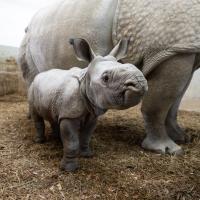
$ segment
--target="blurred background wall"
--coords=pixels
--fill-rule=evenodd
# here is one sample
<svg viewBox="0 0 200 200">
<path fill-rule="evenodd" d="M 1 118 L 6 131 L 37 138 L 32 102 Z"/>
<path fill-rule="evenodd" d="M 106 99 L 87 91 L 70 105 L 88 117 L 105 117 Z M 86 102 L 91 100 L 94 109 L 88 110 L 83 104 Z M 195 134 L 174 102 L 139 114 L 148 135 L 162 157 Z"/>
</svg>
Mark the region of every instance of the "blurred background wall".
<svg viewBox="0 0 200 200">
<path fill-rule="evenodd" d="M 191 83 L 188 88 L 182 101 L 181 108 L 181 109 L 185 110 L 189 110 L 196 111 L 200 112 L 200 69 L 195 72 L 192 80 Z"/>
</svg>

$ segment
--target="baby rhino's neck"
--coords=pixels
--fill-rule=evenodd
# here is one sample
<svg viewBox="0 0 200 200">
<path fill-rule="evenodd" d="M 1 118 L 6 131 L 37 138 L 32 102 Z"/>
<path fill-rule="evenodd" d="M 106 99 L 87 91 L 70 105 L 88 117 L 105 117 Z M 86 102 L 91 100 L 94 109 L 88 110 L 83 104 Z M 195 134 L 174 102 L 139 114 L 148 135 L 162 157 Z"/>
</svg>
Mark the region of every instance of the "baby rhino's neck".
<svg viewBox="0 0 200 200">
<path fill-rule="evenodd" d="M 88 94 L 90 89 L 89 86 L 89 81 L 87 75 L 87 69 L 85 68 L 83 72 L 82 76 L 80 80 L 80 91 L 81 97 L 88 112 L 97 117 L 105 113 L 107 110 L 100 108 L 97 106 L 89 94 Z"/>
</svg>

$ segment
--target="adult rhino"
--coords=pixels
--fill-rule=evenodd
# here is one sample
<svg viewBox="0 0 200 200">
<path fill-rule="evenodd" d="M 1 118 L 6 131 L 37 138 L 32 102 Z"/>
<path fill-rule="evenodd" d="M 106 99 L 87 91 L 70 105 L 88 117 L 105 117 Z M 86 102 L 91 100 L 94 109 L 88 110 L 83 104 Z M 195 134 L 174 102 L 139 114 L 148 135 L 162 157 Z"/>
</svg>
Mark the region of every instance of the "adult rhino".
<svg viewBox="0 0 200 200">
<path fill-rule="evenodd" d="M 142 112 L 144 117 L 145 123 L 146 136 L 142 144 L 143 148 L 163 153 L 177 154 L 182 152 L 181 147 L 175 143 L 186 142 L 188 137 L 177 123 L 177 111 L 181 100 L 190 82 L 194 71 L 199 67 L 200 37 L 200 0 L 194 0 L 192 1 L 184 0 L 84 0 L 62 0 L 53 5 L 39 11 L 33 18 L 27 29 L 19 51 L 19 63 L 23 72 L 23 75 L 29 86 L 36 74 L 49 69 L 61 66 L 66 70 L 69 66 L 80 65 L 74 56 L 72 48 L 68 45 L 67 40 L 71 37 L 79 37 L 87 39 L 91 44 L 95 51 L 102 55 L 106 55 L 121 38 L 128 38 L 130 41 L 128 52 L 128 56 L 125 61 L 133 64 L 143 71 L 148 80 L 149 90 L 142 103 Z"/>
</svg>

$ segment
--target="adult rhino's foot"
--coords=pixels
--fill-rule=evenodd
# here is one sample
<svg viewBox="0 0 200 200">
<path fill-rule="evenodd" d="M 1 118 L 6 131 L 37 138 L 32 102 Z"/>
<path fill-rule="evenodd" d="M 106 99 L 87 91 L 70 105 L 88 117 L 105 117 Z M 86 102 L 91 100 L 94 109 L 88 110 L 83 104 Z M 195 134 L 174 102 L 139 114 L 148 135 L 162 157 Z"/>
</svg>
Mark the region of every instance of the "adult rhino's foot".
<svg viewBox="0 0 200 200">
<path fill-rule="evenodd" d="M 63 170 L 67 172 L 72 172 L 76 171 L 79 167 L 78 164 L 77 159 L 72 158 L 68 158 L 66 159 L 62 159 L 60 165 L 61 170 Z"/>
<path fill-rule="evenodd" d="M 147 136 L 142 143 L 142 147 L 145 149 L 153 151 L 157 153 L 166 154 L 177 155 L 181 155 L 185 152 L 183 152 L 182 148 L 169 138 L 164 138 L 166 139 L 161 138 L 157 138 L 157 140 L 155 137 Z"/>
<path fill-rule="evenodd" d="M 185 144 L 190 142 L 191 140 L 191 139 L 190 135 L 186 134 L 184 130 L 175 122 L 167 122 L 166 124 L 166 128 L 168 136 L 175 142 L 179 144 Z"/>
<path fill-rule="evenodd" d="M 89 147 L 87 148 L 81 148 L 80 151 L 80 155 L 81 157 L 90 158 L 94 156 L 94 154 Z"/>
</svg>

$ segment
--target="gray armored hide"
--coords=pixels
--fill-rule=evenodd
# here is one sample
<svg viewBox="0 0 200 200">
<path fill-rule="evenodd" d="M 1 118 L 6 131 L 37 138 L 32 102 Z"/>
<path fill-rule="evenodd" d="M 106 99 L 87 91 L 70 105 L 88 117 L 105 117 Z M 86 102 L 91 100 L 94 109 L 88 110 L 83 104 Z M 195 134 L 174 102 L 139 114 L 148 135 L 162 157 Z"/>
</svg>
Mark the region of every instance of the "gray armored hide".
<svg viewBox="0 0 200 200">
<path fill-rule="evenodd" d="M 177 122 L 177 113 L 180 102 L 191 80 L 193 73 L 199 66 L 200 38 L 200 1 L 196 0 L 130 0 L 65 0 L 43 9 L 36 14 L 26 29 L 26 33 L 21 45 L 19 56 L 19 63 L 23 72 L 24 77 L 28 85 L 30 85 L 35 75 L 40 72 L 56 67 L 67 69 L 71 66 L 79 65 L 73 54 L 72 48 L 65 42 L 71 37 L 81 37 L 87 39 L 91 44 L 96 52 L 101 55 L 106 55 L 122 37 L 127 37 L 130 41 L 128 52 L 128 58 L 122 61 L 130 62 L 143 71 L 148 80 L 149 90 L 142 103 L 142 111 L 145 122 L 146 137 L 142 143 L 142 147 L 151 150 L 162 153 L 179 154 L 183 152 L 181 147 L 175 143 L 184 143 L 189 141 L 190 137 L 186 135 Z"/>
</svg>

